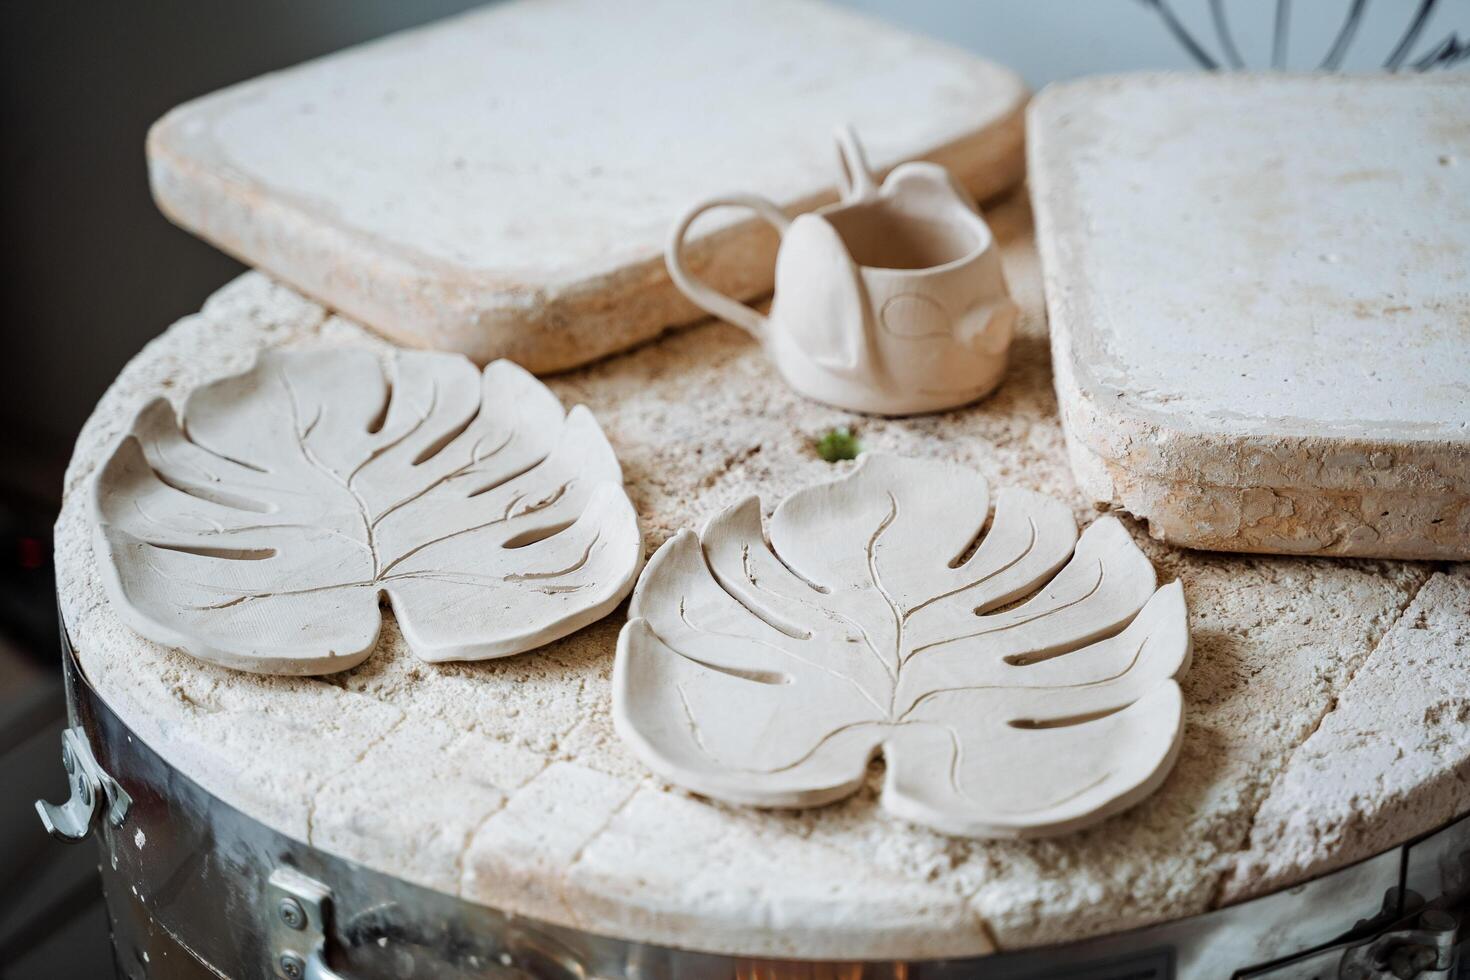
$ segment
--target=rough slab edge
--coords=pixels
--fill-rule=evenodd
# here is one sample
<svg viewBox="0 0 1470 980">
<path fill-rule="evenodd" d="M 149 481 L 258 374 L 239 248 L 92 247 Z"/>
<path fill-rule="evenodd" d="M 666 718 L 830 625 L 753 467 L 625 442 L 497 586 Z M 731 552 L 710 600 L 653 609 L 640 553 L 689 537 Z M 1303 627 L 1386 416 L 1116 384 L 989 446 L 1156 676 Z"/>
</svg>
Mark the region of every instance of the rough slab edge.
<svg viewBox="0 0 1470 980">
<path fill-rule="evenodd" d="M 1137 405 L 1122 392 L 1098 381 L 1072 335 L 1070 325 L 1091 319 L 1092 299 L 1085 284 L 1067 281 L 1060 273 L 1080 261 L 1055 229 L 1084 221 L 1068 166 L 1047 162 L 1049 121 L 1100 91 L 1157 83 L 1164 75 L 1140 73 L 1049 86 L 1033 100 L 1026 113 L 1028 175 L 1051 335 L 1055 386 L 1073 472 L 1082 491 L 1096 503 L 1119 507 L 1148 523 L 1151 536 L 1178 546 L 1238 552 L 1443 560 L 1470 559 L 1470 439 L 1425 438 L 1403 441 L 1389 453 L 1381 442 L 1359 437 L 1267 436 L 1222 426 L 1207 428 L 1181 416 Z M 1197 445 L 1208 444 L 1215 466 L 1200 469 Z M 1249 84 L 1260 80 L 1249 75 L 1218 80 L 1217 84 Z M 1311 76 L 1284 76 L 1288 80 L 1309 81 Z"/>
<path fill-rule="evenodd" d="M 269 76 L 221 90 L 173 109 L 151 127 L 146 143 L 151 192 L 158 207 L 171 222 L 402 344 L 459 352 L 482 364 L 503 356 L 538 374 L 570 369 L 654 338 L 667 329 L 704 319 L 705 314 L 682 296 L 666 274 L 660 241 L 637 263 L 556 281 L 532 282 L 445 262 L 357 231 L 322 210 L 269 189 L 220 160 L 207 134 L 190 134 L 193 120 L 220 105 L 248 99 Z M 1024 114 L 1029 94 L 1018 75 L 1002 66 L 966 56 L 1001 96 L 1009 90 L 1009 107 L 967 137 L 923 150 L 918 156 L 947 168 L 982 202 L 1019 184 L 1025 173 Z M 719 291 L 748 300 L 770 293 L 777 240 L 757 218 L 693 239 L 692 267 L 698 276 Z M 781 205 L 793 215 L 836 200 L 836 189 L 826 189 Z"/>
</svg>

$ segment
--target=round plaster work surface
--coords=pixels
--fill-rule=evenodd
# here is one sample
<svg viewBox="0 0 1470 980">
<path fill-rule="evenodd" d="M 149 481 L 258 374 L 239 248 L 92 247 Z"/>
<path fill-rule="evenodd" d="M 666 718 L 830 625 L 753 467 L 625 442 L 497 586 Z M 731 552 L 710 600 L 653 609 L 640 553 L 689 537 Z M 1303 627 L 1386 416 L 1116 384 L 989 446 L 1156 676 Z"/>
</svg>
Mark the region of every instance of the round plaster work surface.
<svg viewBox="0 0 1470 980">
<path fill-rule="evenodd" d="M 1459 565 L 1207 555 L 1172 549 L 1123 520 L 1164 581 L 1181 580 L 1189 605 L 1195 657 L 1182 681 L 1186 727 L 1176 767 L 1152 797 L 1084 832 L 1042 841 L 974 841 L 930 831 L 888 814 L 879 806 L 880 769 L 848 800 L 800 812 L 717 805 L 656 779 L 618 738 L 611 719 L 613 654 L 624 610 L 530 655 L 470 664 L 426 664 L 412 656 L 389 615 L 376 651 L 358 668 L 326 678 L 253 676 L 201 663 L 131 633 L 105 599 L 93 553 L 85 502 L 93 472 L 142 404 L 246 367 L 261 347 L 389 349 L 383 341 L 254 273 L 230 284 L 144 350 L 104 397 L 76 447 L 57 539 L 61 609 L 87 676 L 128 725 L 181 771 L 245 813 L 325 850 L 461 898 L 596 932 L 718 952 L 836 958 L 950 957 L 1073 939 L 1202 911 L 1363 857 L 1470 807 L 1470 698 L 1470 569 Z M 854 464 L 828 465 L 810 442 L 833 425 L 852 425 L 868 450 L 951 460 L 979 471 L 990 484 L 1043 492 L 1070 502 L 1083 527 L 1097 518 L 1071 481 L 1052 389 L 1037 270 L 1023 202 L 990 210 L 1021 317 L 1007 380 L 979 406 L 938 416 L 895 420 L 859 418 L 794 396 L 751 340 L 731 326 L 709 323 L 548 383 L 564 405 L 587 404 L 620 458 L 648 550 L 754 493 L 769 507 L 798 488 L 839 475 Z"/>
</svg>

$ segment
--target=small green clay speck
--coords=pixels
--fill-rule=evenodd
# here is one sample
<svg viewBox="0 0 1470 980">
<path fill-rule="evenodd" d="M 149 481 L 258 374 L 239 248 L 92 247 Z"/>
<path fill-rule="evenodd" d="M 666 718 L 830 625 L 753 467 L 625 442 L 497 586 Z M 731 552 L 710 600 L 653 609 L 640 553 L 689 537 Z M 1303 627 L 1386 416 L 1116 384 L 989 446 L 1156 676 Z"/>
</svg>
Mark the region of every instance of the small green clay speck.
<svg viewBox="0 0 1470 980">
<path fill-rule="evenodd" d="M 855 459 L 861 451 L 861 445 L 850 429 L 844 426 L 831 429 L 815 442 L 815 449 L 822 459 L 830 463 Z"/>
</svg>

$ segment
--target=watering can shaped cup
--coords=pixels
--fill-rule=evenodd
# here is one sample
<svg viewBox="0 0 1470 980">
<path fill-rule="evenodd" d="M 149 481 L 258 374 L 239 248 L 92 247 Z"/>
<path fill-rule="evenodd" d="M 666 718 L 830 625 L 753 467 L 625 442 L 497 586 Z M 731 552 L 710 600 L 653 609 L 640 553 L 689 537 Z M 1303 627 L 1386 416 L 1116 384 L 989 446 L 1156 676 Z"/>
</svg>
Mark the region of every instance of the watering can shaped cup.
<svg viewBox="0 0 1470 980">
<path fill-rule="evenodd" d="M 1018 312 L 1007 291 L 993 235 L 970 198 L 943 167 L 927 162 L 903 162 L 879 186 L 853 131 L 844 128 L 838 135 L 842 196 L 839 201 L 792 219 L 768 199 L 746 193 L 722 196 L 694 206 L 677 224 L 665 252 L 671 279 L 697 306 L 750 332 L 762 345 L 784 379 L 802 395 L 843 409 L 882 415 L 903 415 L 943 410 L 972 402 L 993 391 L 1003 374 Z M 723 206 L 748 207 L 782 234 L 769 316 L 713 289 L 690 274 L 682 255 L 689 226 L 706 210 Z"/>
</svg>

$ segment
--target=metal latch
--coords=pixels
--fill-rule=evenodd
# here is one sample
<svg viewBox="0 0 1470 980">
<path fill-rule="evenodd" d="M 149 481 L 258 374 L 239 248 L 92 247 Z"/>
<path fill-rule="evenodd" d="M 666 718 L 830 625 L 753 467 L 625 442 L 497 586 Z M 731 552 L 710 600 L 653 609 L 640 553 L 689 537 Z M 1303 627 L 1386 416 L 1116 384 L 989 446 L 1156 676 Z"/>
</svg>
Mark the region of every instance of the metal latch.
<svg viewBox="0 0 1470 980">
<path fill-rule="evenodd" d="M 1411 890 L 1393 888 L 1386 894 L 1382 913 L 1359 922 L 1350 935 L 1330 944 L 1264 967 L 1235 975 L 1237 980 L 1319 980 L 1330 977 L 1340 980 L 1449 980 L 1457 976 L 1456 944 L 1461 937 L 1461 925 L 1470 909 L 1460 907 L 1451 897 L 1443 896 L 1427 906 L 1422 897 Z"/>
<path fill-rule="evenodd" d="M 95 828 L 105 805 L 107 817 L 113 827 L 121 826 L 132 803 L 131 799 L 118 783 L 99 766 L 81 727 L 72 727 L 62 731 L 62 760 L 70 788 L 70 798 L 59 806 L 40 800 L 35 801 L 35 807 L 44 827 L 52 837 L 65 842 L 78 842 L 86 838 Z"/>
<path fill-rule="evenodd" d="M 1387 931 L 1369 941 L 1346 949 L 1342 959 L 1338 975 L 1343 980 L 1448 980 L 1455 965 L 1455 947 L 1460 923 L 1456 915 L 1440 909 L 1426 909 L 1405 926 Z"/>
<path fill-rule="evenodd" d="M 330 969 L 326 960 L 327 927 L 331 908 L 331 889 L 296 869 L 287 867 L 275 870 L 269 878 L 266 898 L 268 905 L 269 937 L 275 975 L 284 980 L 343 980 L 341 975 Z"/>
</svg>

